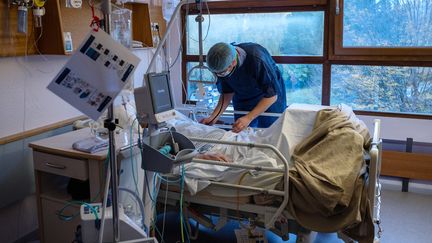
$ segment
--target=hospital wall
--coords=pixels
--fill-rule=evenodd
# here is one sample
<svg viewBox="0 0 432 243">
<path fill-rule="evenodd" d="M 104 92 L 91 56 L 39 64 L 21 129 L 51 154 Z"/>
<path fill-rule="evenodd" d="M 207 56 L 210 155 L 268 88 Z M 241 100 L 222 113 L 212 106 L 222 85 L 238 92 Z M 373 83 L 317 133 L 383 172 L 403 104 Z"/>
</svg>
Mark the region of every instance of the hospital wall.
<svg viewBox="0 0 432 243">
<path fill-rule="evenodd" d="M 386 117 L 374 116 L 359 116 L 359 118 L 365 122 L 369 129 L 369 131 L 373 132 L 373 124 L 375 119 L 381 119 L 381 134 L 383 138 L 387 139 L 400 140 L 404 141 L 408 138 L 413 138 L 414 142 L 419 142 L 432 143 L 432 120 L 421 119 L 399 118 Z"/>
</svg>

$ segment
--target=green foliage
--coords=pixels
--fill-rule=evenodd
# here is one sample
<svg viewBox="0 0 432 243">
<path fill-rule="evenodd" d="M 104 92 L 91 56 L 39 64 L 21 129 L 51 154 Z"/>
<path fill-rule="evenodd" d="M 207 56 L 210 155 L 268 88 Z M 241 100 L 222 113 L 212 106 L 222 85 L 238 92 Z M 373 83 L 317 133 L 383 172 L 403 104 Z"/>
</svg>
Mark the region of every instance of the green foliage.
<svg viewBox="0 0 432 243">
<path fill-rule="evenodd" d="M 333 66 L 332 75 L 332 81 L 331 104 L 344 102 L 358 109 L 366 110 L 432 114 L 432 68 L 422 67 L 397 67 L 363 66 Z M 400 46 L 405 47 L 432 46 L 432 0 L 391 0 L 367 1 L 347 0 L 345 2 L 344 27 L 344 46 L 366 46 L 379 47 Z"/>
</svg>

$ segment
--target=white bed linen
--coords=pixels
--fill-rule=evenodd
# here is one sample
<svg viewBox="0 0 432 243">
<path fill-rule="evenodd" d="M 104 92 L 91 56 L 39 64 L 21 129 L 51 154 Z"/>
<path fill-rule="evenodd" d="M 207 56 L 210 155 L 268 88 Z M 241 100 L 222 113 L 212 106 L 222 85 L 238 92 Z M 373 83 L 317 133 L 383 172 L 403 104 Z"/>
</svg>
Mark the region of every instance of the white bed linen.
<svg viewBox="0 0 432 243">
<path fill-rule="evenodd" d="M 301 142 L 304 138 L 311 134 L 317 113 L 320 110 L 329 107 L 316 105 L 298 104 L 291 104 L 276 122 L 270 128 L 257 130 L 249 129 L 245 130 L 237 134 L 230 131 L 226 131 L 218 128 L 197 123 L 183 115 L 180 115 L 175 119 L 169 122 L 169 125 L 175 127 L 177 131 L 188 137 L 205 137 L 210 133 L 220 133 L 221 140 L 229 141 L 248 142 L 267 144 L 271 144 L 280 150 L 289 163 L 290 167 L 292 166 L 291 156 L 296 145 Z M 208 180 L 228 182 L 229 183 L 238 184 L 240 179 L 247 170 L 220 166 L 195 163 L 189 163 L 184 166 L 185 170 L 185 182 L 190 192 L 194 194 L 204 189 L 210 184 Z M 224 154 L 231 158 L 234 163 L 258 166 L 263 166 L 279 168 L 283 168 L 283 164 L 272 151 L 254 148 L 224 145 L 216 145 L 210 151 Z M 243 185 L 253 186 L 270 189 L 273 189 L 283 176 L 278 173 L 264 172 L 252 172 L 241 181 Z M 218 196 L 237 196 L 237 192 L 232 190 L 225 190 L 214 188 L 209 188 L 209 192 Z M 345 105 L 341 105 L 341 110 L 347 114 L 353 122 L 364 125 L 364 123 L 356 118 L 351 108 Z M 174 174 L 180 174 L 180 166 L 174 169 Z M 254 193 L 241 192 L 241 196 L 251 195 Z"/>
</svg>

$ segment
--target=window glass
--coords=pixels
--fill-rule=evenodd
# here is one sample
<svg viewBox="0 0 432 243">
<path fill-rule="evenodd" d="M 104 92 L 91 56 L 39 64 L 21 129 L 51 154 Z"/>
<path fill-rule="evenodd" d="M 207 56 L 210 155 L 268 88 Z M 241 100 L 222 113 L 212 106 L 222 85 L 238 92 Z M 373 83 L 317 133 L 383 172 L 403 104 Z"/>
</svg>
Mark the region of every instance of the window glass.
<svg viewBox="0 0 432 243">
<path fill-rule="evenodd" d="M 198 81 L 202 79 L 207 80 L 212 80 L 211 73 L 206 71 L 202 73 L 202 78 L 200 77 L 199 72 L 193 72 L 189 79 L 187 90 L 188 95 L 187 100 L 192 101 L 196 101 L 198 106 L 203 106 L 209 108 L 214 108 L 217 104 L 219 97 L 219 93 L 217 89 L 216 84 L 206 84 L 193 81 Z M 187 62 L 187 72 L 189 73 L 190 70 L 198 64 L 198 62 Z"/>
<path fill-rule="evenodd" d="M 428 67 L 401 67 L 369 66 L 332 65 L 331 100 L 331 105 L 342 103 L 349 105 L 358 110 L 409 113 L 432 114 L 432 68 Z"/>
<path fill-rule="evenodd" d="M 203 47 L 205 55 L 211 46 L 218 42 L 236 43 L 249 42 L 254 42 L 262 45 L 274 56 L 323 56 L 324 26 L 324 12 L 320 11 L 312 11 L 310 12 L 294 12 L 272 13 L 218 14 L 204 15 L 203 30 Z M 187 53 L 190 55 L 199 55 L 198 36 L 198 24 L 195 20 L 196 15 L 189 15 L 187 19 Z"/>
<path fill-rule="evenodd" d="M 321 104 L 322 84 L 322 65 L 318 64 L 278 64 L 279 67 L 282 73 L 283 78 L 285 82 L 285 85 L 287 97 L 287 104 L 297 103 L 316 104 Z"/>
<path fill-rule="evenodd" d="M 343 33 L 343 47 L 350 47 L 421 47 L 432 46 L 432 0 L 376 0 L 370 1 L 348 0 L 344 0 Z"/>
<path fill-rule="evenodd" d="M 285 84 L 288 104 L 295 103 L 321 104 L 322 82 L 322 65 L 318 64 L 279 64 Z M 194 82 L 188 82 L 188 100 L 200 102 L 200 104 L 210 108 L 216 105 L 219 97 L 219 93 L 215 85 L 201 84 Z M 198 64 L 190 61 L 187 65 L 187 69 L 189 70 L 194 66 Z M 190 79 L 196 79 L 194 76 Z"/>
</svg>

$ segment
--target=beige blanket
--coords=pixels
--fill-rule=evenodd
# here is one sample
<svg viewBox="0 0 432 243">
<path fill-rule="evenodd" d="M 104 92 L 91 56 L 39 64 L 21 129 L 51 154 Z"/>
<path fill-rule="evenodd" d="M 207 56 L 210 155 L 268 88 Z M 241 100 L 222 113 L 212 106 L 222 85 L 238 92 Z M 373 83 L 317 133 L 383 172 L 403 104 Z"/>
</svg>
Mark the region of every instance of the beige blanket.
<svg viewBox="0 0 432 243">
<path fill-rule="evenodd" d="M 370 138 L 366 127 L 353 123 L 346 114 L 337 109 L 319 111 L 312 134 L 296 147 L 293 156 L 295 166 L 290 171 L 290 198 L 287 210 L 302 226 L 311 230 L 322 232 L 333 232 L 341 230 L 354 239 L 363 242 L 373 242 L 374 230 L 369 207 L 369 202 L 365 185 L 365 178 L 359 174 L 364 163 L 363 154 L 365 148 L 369 146 Z"/>
</svg>

